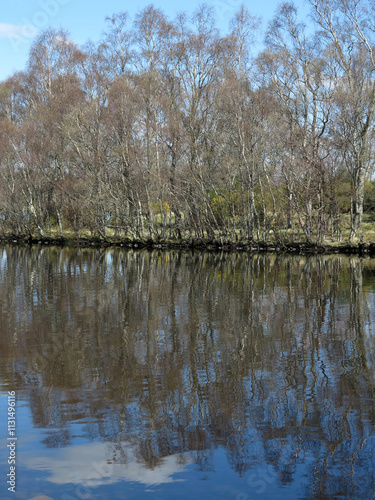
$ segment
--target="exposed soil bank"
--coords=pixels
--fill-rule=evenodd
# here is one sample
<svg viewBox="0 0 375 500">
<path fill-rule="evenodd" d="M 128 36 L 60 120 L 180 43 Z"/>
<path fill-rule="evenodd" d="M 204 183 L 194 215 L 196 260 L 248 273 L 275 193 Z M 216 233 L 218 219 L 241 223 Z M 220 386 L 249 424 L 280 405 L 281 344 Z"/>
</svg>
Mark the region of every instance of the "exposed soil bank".
<svg viewBox="0 0 375 500">
<path fill-rule="evenodd" d="M 216 251 L 261 252 L 293 253 L 306 254 L 338 253 L 363 255 L 361 254 L 375 255 L 375 243 L 361 243 L 355 244 L 343 243 L 332 245 L 327 244 L 323 246 L 304 243 L 288 243 L 276 245 L 268 242 L 237 242 L 196 239 L 174 241 L 166 240 L 161 240 L 155 241 L 150 239 L 146 240 L 136 239 L 133 240 L 127 239 L 117 241 L 110 239 L 106 240 L 99 238 L 79 238 L 73 239 L 58 237 L 28 237 L 16 235 L 0 236 L 0 242 L 16 244 L 64 246 L 101 248 L 106 247 L 118 247 L 139 249 L 143 248 L 152 249 L 190 249 L 194 249 L 208 251 Z"/>
</svg>

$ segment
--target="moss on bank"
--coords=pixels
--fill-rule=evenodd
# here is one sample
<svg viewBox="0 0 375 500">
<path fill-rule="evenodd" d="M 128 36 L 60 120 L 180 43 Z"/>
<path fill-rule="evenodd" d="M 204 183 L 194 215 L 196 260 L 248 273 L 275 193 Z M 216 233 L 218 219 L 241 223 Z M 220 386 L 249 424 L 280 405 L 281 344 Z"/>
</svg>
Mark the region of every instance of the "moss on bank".
<svg viewBox="0 0 375 500">
<path fill-rule="evenodd" d="M 8 234 L 0 236 L 0 242 L 16 244 L 31 245 L 45 245 L 100 248 L 107 247 L 117 247 L 139 249 L 184 249 L 208 251 L 216 251 L 261 252 L 296 253 L 304 254 L 342 253 L 375 255 L 375 242 L 357 242 L 351 243 L 347 241 L 327 243 L 323 245 L 310 244 L 303 242 L 285 242 L 282 244 L 276 244 L 273 242 L 260 242 L 246 241 L 236 242 L 227 240 L 223 241 L 212 239 L 186 239 L 176 240 L 131 239 L 127 238 L 119 240 L 109 237 L 105 239 L 99 237 L 87 236 L 80 238 L 70 236 L 72 235 L 60 236 L 27 236 Z"/>
</svg>

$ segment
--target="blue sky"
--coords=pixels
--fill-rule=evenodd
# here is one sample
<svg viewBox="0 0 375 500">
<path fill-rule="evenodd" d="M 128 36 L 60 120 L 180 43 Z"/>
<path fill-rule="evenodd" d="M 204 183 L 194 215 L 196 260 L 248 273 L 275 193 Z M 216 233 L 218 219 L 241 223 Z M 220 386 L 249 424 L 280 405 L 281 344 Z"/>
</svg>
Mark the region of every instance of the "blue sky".
<svg viewBox="0 0 375 500">
<path fill-rule="evenodd" d="M 94 41 L 99 40 L 105 28 L 105 17 L 116 13 L 125 11 L 129 13 L 132 19 L 136 13 L 151 3 L 156 7 L 161 9 L 169 18 L 173 19 L 178 11 L 184 11 L 191 13 L 203 2 L 199 0 L 192 0 L 180 3 L 175 0 L 140 0 L 136 1 L 116 0 L 99 1 L 91 0 L 1 0 L 0 19 L 0 81 L 4 80 L 14 72 L 25 68 L 31 43 L 38 32 L 49 27 L 58 28 L 62 27 L 68 30 L 72 39 L 80 45 L 90 39 Z M 265 26 L 273 16 L 281 0 L 208 0 L 207 3 L 215 8 L 218 27 L 226 32 L 229 20 L 243 3 L 253 15 L 262 17 Z M 294 2 L 298 7 L 300 12 L 309 12 L 303 0 L 298 0 Z"/>
</svg>

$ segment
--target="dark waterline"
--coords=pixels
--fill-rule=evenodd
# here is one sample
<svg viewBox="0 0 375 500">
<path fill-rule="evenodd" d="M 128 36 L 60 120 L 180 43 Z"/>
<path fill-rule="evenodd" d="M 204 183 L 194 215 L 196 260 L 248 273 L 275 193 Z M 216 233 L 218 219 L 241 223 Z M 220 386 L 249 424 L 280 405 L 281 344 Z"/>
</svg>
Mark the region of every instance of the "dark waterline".
<svg viewBox="0 0 375 500">
<path fill-rule="evenodd" d="M 128 251 L 117 249 L 32 248 L 3 245 L 0 249 L 0 404 L 2 482 L 0 498 L 30 499 L 42 494 L 53 499 L 156 499 L 193 498 L 247 500 L 252 499 L 373 498 L 375 490 L 375 445 L 374 429 L 375 331 L 375 259 L 338 256 L 296 256 L 193 253 L 189 252 Z M 16 391 L 17 477 L 16 495 L 7 491 L 7 391 Z"/>
</svg>

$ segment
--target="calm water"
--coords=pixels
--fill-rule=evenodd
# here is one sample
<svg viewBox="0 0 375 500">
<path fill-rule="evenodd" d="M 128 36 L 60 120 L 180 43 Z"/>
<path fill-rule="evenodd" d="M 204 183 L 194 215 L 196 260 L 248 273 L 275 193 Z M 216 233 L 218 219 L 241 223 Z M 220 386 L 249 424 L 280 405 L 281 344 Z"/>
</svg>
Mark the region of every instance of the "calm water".
<svg viewBox="0 0 375 500">
<path fill-rule="evenodd" d="M 375 498 L 375 324 L 375 261 L 356 257 L 248 255 L 108 250 L 4 247 L 0 247 L 0 379 L 1 473 L 0 498 L 30 499 L 39 495 L 56 500 L 103 499 L 248 499 Z M 16 393 L 16 494 L 7 491 L 8 455 L 7 396 L 13 389 Z"/>
</svg>

